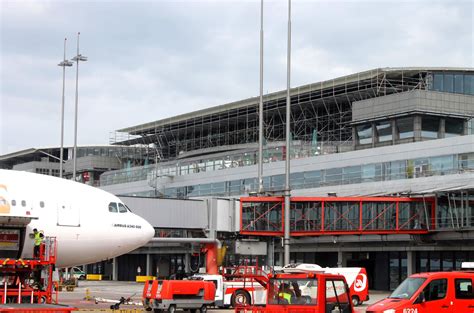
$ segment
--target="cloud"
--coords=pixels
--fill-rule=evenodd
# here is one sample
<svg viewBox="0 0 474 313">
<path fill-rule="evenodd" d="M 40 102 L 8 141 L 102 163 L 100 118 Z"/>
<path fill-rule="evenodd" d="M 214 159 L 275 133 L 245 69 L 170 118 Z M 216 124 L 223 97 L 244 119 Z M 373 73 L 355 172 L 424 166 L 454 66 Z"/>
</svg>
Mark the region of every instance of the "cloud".
<svg viewBox="0 0 474 313">
<path fill-rule="evenodd" d="M 81 31 L 81 52 L 90 59 L 80 65 L 78 144 L 108 144 L 109 134 L 118 129 L 259 95 L 259 53 L 260 1 L 5 1 L 1 1 L 0 112 L 0 155 L 29 147 L 59 145 L 60 113 L 62 82 L 62 70 L 56 65 L 62 58 L 64 37 L 68 37 L 67 57 L 75 55 L 77 31 Z M 311 83 L 373 68 L 391 66 L 473 66 L 473 3 L 466 1 L 307 1 L 294 0 L 292 4 L 292 86 Z M 264 91 L 273 92 L 286 88 L 287 19 L 287 1 L 265 1 L 264 22 L 265 39 L 264 54 Z M 73 142 L 75 67 L 66 70 L 66 145 Z"/>
</svg>

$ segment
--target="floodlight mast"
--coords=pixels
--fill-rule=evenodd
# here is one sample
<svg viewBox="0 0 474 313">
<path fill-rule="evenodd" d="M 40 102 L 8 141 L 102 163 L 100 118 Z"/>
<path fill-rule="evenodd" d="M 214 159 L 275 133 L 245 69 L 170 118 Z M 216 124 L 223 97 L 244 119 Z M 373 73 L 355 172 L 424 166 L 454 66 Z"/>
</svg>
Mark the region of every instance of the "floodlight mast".
<svg viewBox="0 0 474 313">
<path fill-rule="evenodd" d="M 290 83 L 291 57 L 291 0 L 288 0 L 288 30 L 287 65 L 287 91 L 286 114 L 286 145 L 285 168 L 285 189 L 284 196 L 285 200 L 284 213 L 284 259 L 285 265 L 290 263 L 290 191 L 291 193 L 290 184 L 290 135 L 291 113 Z"/>
<path fill-rule="evenodd" d="M 76 80 L 75 103 L 75 116 L 74 133 L 74 137 L 73 160 L 73 180 L 76 181 L 77 161 L 77 135 L 78 113 L 78 83 L 79 65 L 80 61 L 87 61 L 87 57 L 80 54 L 79 51 L 79 44 L 80 32 L 78 32 L 77 39 L 77 55 L 71 59 L 77 63 L 76 68 Z"/>
<path fill-rule="evenodd" d="M 259 111 L 259 149 L 258 156 L 259 154 L 258 165 L 258 193 L 262 194 L 264 190 L 263 183 L 263 142 L 264 138 L 263 131 L 263 39 L 264 35 L 263 28 L 263 0 L 261 0 L 261 18 L 260 41 L 260 88 Z"/>
<path fill-rule="evenodd" d="M 64 50 L 63 61 L 62 61 L 57 65 L 63 67 L 63 74 L 62 95 L 61 116 L 61 126 L 60 133 L 61 131 L 60 148 L 60 160 L 59 177 L 62 178 L 63 176 L 63 170 L 64 156 L 63 152 L 64 138 L 64 117 L 65 95 L 65 68 L 73 66 L 73 63 L 66 59 L 66 48 L 67 38 L 64 38 Z"/>
</svg>

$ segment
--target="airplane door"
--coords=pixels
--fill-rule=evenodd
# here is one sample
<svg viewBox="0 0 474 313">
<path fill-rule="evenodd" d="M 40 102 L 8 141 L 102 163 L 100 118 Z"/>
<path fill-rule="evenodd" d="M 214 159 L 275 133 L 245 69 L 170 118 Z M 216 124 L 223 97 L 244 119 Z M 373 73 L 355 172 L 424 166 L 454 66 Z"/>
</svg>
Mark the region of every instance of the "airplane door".
<svg viewBox="0 0 474 313">
<path fill-rule="evenodd" d="M 60 226 L 64 226 L 79 227 L 80 225 L 80 210 L 78 206 L 72 206 L 68 204 L 59 204 L 57 210 L 58 212 L 57 217 L 57 225 Z"/>
</svg>

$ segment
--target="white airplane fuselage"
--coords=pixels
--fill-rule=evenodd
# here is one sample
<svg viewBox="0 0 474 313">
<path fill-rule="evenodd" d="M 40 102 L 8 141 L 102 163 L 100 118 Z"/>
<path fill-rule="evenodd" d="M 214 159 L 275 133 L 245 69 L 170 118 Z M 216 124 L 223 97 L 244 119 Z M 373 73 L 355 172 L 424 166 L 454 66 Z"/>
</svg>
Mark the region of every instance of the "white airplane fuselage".
<svg viewBox="0 0 474 313">
<path fill-rule="evenodd" d="M 21 241 L 18 253 L 23 258 L 32 258 L 34 241 L 29 236 L 35 227 L 46 236 L 56 237 L 57 245 L 57 267 L 66 267 L 92 263 L 112 258 L 129 252 L 146 244 L 154 235 L 154 229 L 147 221 L 129 211 L 119 198 L 105 191 L 86 185 L 50 176 L 9 170 L 0 170 L 0 232 L 20 231 Z"/>
</svg>

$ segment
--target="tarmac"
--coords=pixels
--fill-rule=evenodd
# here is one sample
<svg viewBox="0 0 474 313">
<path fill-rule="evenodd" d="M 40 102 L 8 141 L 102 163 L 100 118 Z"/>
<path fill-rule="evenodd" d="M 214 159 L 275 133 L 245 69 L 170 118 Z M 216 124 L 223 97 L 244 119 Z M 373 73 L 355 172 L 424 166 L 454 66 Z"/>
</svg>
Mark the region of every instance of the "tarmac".
<svg viewBox="0 0 474 313">
<path fill-rule="evenodd" d="M 79 281 L 79 286 L 72 291 L 61 291 L 58 295 L 58 303 L 77 307 L 79 312 L 102 312 L 131 313 L 146 312 L 141 305 L 141 299 L 143 288 L 143 283 L 129 282 L 105 281 Z M 355 308 L 355 312 L 359 313 L 363 313 L 369 305 L 388 296 L 389 292 L 370 291 L 370 300 Z M 110 309 L 111 303 L 102 301 L 118 301 L 121 297 L 130 298 L 130 301 L 136 305 L 126 304 L 121 304 L 119 310 L 114 310 Z M 234 312 L 234 309 L 209 309 L 208 311 L 213 313 L 228 312 Z"/>
</svg>

